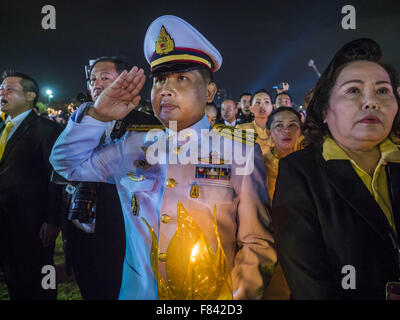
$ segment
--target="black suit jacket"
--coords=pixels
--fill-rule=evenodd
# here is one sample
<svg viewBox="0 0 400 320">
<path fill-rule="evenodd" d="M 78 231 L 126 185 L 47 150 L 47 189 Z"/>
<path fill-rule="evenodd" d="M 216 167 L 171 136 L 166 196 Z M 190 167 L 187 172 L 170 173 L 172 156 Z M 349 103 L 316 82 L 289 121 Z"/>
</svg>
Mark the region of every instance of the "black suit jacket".
<svg viewBox="0 0 400 320">
<path fill-rule="evenodd" d="M 280 161 L 277 181 L 272 210 L 272 220 L 278 255 L 294 299 L 385 299 L 385 284 L 390 281 L 396 281 L 399 277 L 399 257 L 395 246 L 397 239 L 392 235 L 390 226 L 382 210 L 347 160 L 338 160 L 324 161 L 321 148 L 308 148 L 288 156 Z M 400 192 L 400 163 L 389 163 L 386 169 L 390 171 L 389 191 L 391 194 L 393 211 L 398 218 L 399 212 Z M 343 278 L 350 273 L 343 271 L 345 265 L 355 266 L 355 289 L 343 289 L 342 284 Z M 398 221 L 396 226 L 400 227 Z"/>
<path fill-rule="evenodd" d="M 20 225 L 15 227 L 23 227 L 23 231 L 37 233 L 42 223 L 45 222 L 56 225 L 60 225 L 62 201 L 61 186 L 50 183 L 52 168 L 49 162 L 49 157 L 53 145 L 61 130 L 58 124 L 47 119 L 37 116 L 32 110 L 13 134 L 7 143 L 0 164 L 0 208 L 4 218 L 11 217 Z M 0 135 L 5 126 L 3 122 L 0 126 Z"/>
</svg>

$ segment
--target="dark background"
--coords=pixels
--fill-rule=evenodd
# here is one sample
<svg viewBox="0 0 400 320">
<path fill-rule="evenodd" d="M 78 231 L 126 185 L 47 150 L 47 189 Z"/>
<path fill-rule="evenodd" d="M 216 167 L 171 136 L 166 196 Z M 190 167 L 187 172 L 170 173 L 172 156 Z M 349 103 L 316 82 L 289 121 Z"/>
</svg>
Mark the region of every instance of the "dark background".
<svg viewBox="0 0 400 320">
<path fill-rule="evenodd" d="M 177 15 L 192 24 L 221 52 L 223 59 L 222 67 L 215 75 L 217 86 L 226 89 L 230 97 L 237 99 L 240 93 L 265 88 L 270 91 L 279 82 L 286 81 L 290 83 L 295 102 L 301 105 L 306 91 L 314 85 L 317 79 L 315 72 L 307 64 L 312 57 L 321 73 L 333 55 L 346 41 L 362 37 L 371 37 L 381 44 L 387 61 L 400 69 L 400 1 L 267 1 L 156 1 L 148 0 L 136 1 L 104 0 L 92 1 L 1 1 L 0 8 L 0 70 L 13 68 L 31 75 L 39 81 L 43 95 L 47 88 L 53 89 L 55 101 L 73 99 L 79 91 L 85 90 L 84 65 L 91 59 L 105 55 L 122 55 L 131 63 L 143 67 L 148 75 L 149 69 L 143 53 L 143 38 L 150 23 L 160 15 L 169 14 Z M 342 17 L 341 10 L 347 3 L 356 7 L 356 30 L 343 30 L 341 26 Z M 46 3 L 56 7 L 56 30 L 43 30 L 40 24 L 44 15 L 40 11 Z M 148 80 L 141 97 L 149 99 L 151 84 Z"/>
</svg>

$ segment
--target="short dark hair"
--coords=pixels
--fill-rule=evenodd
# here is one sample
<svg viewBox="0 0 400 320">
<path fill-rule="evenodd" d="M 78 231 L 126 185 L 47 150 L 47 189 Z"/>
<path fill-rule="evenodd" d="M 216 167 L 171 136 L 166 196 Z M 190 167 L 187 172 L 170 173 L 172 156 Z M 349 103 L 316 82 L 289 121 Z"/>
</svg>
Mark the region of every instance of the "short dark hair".
<svg viewBox="0 0 400 320">
<path fill-rule="evenodd" d="M 292 99 L 292 97 L 289 93 L 288 91 L 284 91 L 279 93 L 275 96 L 274 100 L 274 104 L 276 104 L 277 97 L 281 95 L 287 95 L 290 99 L 290 101 L 294 101 Z"/>
<path fill-rule="evenodd" d="M 252 94 L 247 92 L 242 93 L 239 97 L 239 102 L 241 100 L 243 96 L 252 96 Z"/>
<path fill-rule="evenodd" d="M 31 77 L 23 73 L 13 70 L 7 70 L 3 72 L 2 79 L 3 80 L 9 77 L 17 77 L 21 78 L 20 83 L 22 87 L 24 92 L 34 92 L 36 95 L 32 105 L 32 107 L 35 106 L 39 98 L 40 93 L 40 89 L 38 83 Z"/>
<path fill-rule="evenodd" d="M 284 112 L 286 111 L 295 114 L 298 119 L 300 127 L 301 128 L 302 128 L 302 124 L 301 117 L 300 113 L 291 107 L 287 107 L 283 106 L 277 109 L 274 109 L 268 117 L 268 119 L 266 125 L 267 129 L 270 130 L 272 123 L 277 113 Z"/>
<path fill-rule="evenodd" d="M 128 72 L 131 68 L 130 64 L 123 59 L 122 57 L 114 56 L 104 56 L 97 58 L 94 62 L 90 67 L 89 71 L 89 75 L 90 75 L 95 65 L 100 62 L 110 62 L 114 63 L 115 67 L 117 73 L 120 74 L 125 70 L 128 70 Z"/>
<path fill-rule="evenodd" d="M 252 96 L 250 100 L 250 105 L 253 105 L 253 101 L 256 94 L 257 95 L 259 93 L 264 93 L 268 94 L 269 98 L 270 97 L 272 103 L 272 98 L 271 94 L 266 90 L 264 89 L 260 89 L 256 91 Z"/>
<path fill-rule="evenodd" d="M 230 96 L 226 97 L 222 100 L 221 105 L 222 108 L 222 104 L 226 101 L 231 101 L 235 103 L 235 107 L 236 105 L 236 101 L 230 97 L 228 97 Z"/>
<path fill-rule="evenodd" d="M 213 82 L 213 76 L 208 68 L 204 66 L 203 66 L 198 69 L 204 80 L 207 84 Z"/>
<path fill-rule="evenodd" d="M 383 68 L 388 73 L 395 98 L 400 107 L 400 98 L 396 88 L 400 85 L 396 70 L 382 60 L 382 52 L 378 43 L 372 39 L 362 38 L 346 43 L 335 55 L 319 79 L 315 87 L 307 109 L 307 115 L 304 127 L 304 142 L 305 146 L 313 146 L 322 145 L 324 136 L 330 134 L 328 126 L 324 122 L 324 117 L 327 110 L 332 89 L 340 72 L 350 63 L 356 61 L 369 61 L 377 64 Z M 391 134 L 400 137 L 400 116 L 398 110 L 391 129 Z"/>
</svg>

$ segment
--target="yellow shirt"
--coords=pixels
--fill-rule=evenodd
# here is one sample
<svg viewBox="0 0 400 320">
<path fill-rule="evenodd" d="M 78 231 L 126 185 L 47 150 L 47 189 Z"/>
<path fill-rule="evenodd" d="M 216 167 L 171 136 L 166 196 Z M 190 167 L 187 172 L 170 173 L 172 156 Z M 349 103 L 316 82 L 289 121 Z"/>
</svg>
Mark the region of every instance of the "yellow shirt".
<svg viewBox="0 0 400 320">
<path fill-rule="evenodd" d="M 270 197 L 270 201 L 272 201 L 274 194 L 278 171 L 280 158 L 278 154 L 274 150 L 274 145 L 272 139 L 270 139 L 271 143 L 267 149 L 265 153 L 263 153 L 263 159 L 266 170 L 267 185 L 268 191 Z M 296 144 L 294 152 L 302 149 L 301 143 L 305 136 L 300 136 Z"/>
<path fill-rule="evenodd" d="M 299 151 L 299 150 L 303 149 L 302 143 L 304 139 L 304 137 L 302 134 L 298 139 L 296 143 L 295 150 L 295 151 Z"/>
<path fill-rule="evenodd" d="M 392 208 L 387 182 L 387 178 L 385 168 L 387 162 L 400 162 L 400 151 L 396 145 L 388 138 L 379 144 L 381 155 L 380 159 L 372 177 L 357 165 L 355 161 L 348 156 L 337 144 L 332 138 L 328 137 L 324 139 L 323 148 L 323 156 L 326 161 L 337 159 L 338 160 L 349 160 L 351 163 L 354 169 L 378 204 L 384 213 L 389 222 L 390 226 L 395 230 Z"/>
<path fill-rule="evenodd" d="M 236 128 L 244 130 L 248 129 L 252 129 L 257 135 L 256 141 L 260 146 L 263 154 L 265 154 L 268 150 L 271 145 L 273 145 L 272 140 L 267 129 L 263 129 L 256 124 L 255 120 L 254 120 L 250 123 L 239 124 Z"/>
<path fill-rule="evenodd" d="M 278 170 L 279 166 L 279 156 L 274 152 L 272 147 L 268 148 L 267 152 L 263 155 L 264 164 L 266 169 L 267 187 L 271 203 L 274 195 L 276 181 L 277 179 Z"/>
</svg>

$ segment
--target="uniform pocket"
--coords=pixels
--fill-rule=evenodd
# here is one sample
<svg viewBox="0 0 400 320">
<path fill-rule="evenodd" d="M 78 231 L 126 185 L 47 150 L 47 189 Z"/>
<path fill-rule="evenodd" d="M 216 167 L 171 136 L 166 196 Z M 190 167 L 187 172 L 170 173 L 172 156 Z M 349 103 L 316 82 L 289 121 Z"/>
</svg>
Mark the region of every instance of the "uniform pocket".
<svg viewBox="0 0 400 320">
<path fill-rule="evenodd" d="M 202 182 L 197 181 L 196 183 L 199 188 L 199 195 L 198 200 L 210 206 L 217 204 L 232 203 L 234 199 L 235 195 L 234 188 L 229 184 L 221 182 L 213 181 L 200 181 Z"/>
</svg>

